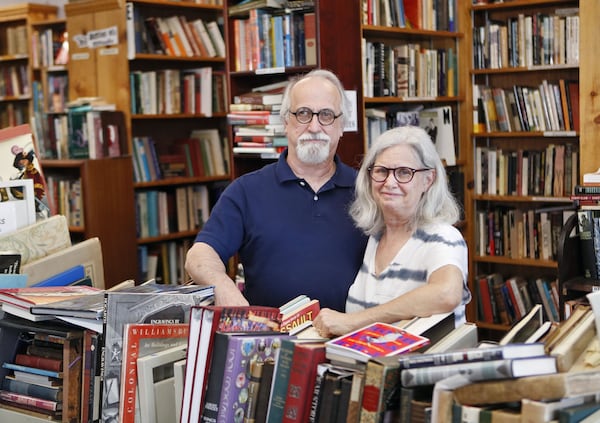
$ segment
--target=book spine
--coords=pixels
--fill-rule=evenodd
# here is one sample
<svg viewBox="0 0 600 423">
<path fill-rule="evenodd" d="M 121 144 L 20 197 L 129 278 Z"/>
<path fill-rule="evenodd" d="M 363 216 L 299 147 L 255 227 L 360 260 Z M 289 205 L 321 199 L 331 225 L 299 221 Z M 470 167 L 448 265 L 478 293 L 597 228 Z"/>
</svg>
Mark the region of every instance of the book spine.
<svg viewBox="0 0 600 423">
<path fill-rule="evenodd" d="M 15 364 L 47 370 L 58 372 L 62 371 L 62 360 L 31 355 L 21 354 L 17 354 L 15 358 Z"/>
<path fill-rule="evenodd" d="M 3 367 L 8 369 L 15 370 L 46 376 L 57 378 L 62 377 L 62 374 L 58 372 L 31 367 L 27 366 L 19 365 L 11 363 L 3 363 Z"/>
<path fill-rule="evenodd" d="M 290 316 L 286 318 L 284 315 L 281 326 L 282 331 L 288 332 L 298 326 L 308 321 L 313 321 L 316 316 L 320 310 L 320 306 L 318 302 L 312 302 L 308 308 L 305 308 Z"/>
<path fill-rule="evenodd" d="M 211 354 L 212 358 L 207 381 L 207 386 L 204 404 L 202 411 L 201 421 L 204 423 L 216 423 L 219 410 L 219 402 L 221 391 L 221 386 L 223 386 L 223 381 L 225 366 L 228 356 L 224 351 L 227 351 L 227 346 L 229 338 L 227 334 L 218 331 L 214 336 L 213 347 L 212 351 L 217 351 L 218 354 Z"/>
<path fill-rule="evenodd" d="M 382 364 L 375 361 L 368 361 L 366 369 L 360 415 L 360 421 L 382 421 L 386 406 L 384 401 L 397 384 L 397 381 L 400 376 L 399 366 L 391 366 Z"/>
<path fill-rule="evenodd" d="M 10 402 L 24 405 L 45 410 L 52 411 L 56 411 L 60 408 L 58 402 L 37 398 L 31 396 L 0 390 L 0 399 Z"/>
<path fill-rule="evenodd" d="M 316 372 L 318 364 L 325 361 L 325 349 L 324 345 L 315 348 L 299 343 L 295 345 L 288 386 L 287 396 L 285 402 L 282 423 L 306 422 L 310 411 L 310 402 L 316 378 Z"/>
<path fill-rule="evenodd" d="M 17 380 L 4 379 L 2 383 L 2 390 L 9 391 L 15 393 L 39 398 L 52 401 L 58 401 L 62 400 L 62 389 L 56 388 L 51 388 Z"/>
<path fill-rule="evenodd" d="M 271 392 L 267 417 L 267 423 L 278 423 L 282 422 L 287 391 L 295 344 L 290 340 L 283 340 L 275 368 L 275 372 L 273 378 L 273 384 Z"/>
</svg>

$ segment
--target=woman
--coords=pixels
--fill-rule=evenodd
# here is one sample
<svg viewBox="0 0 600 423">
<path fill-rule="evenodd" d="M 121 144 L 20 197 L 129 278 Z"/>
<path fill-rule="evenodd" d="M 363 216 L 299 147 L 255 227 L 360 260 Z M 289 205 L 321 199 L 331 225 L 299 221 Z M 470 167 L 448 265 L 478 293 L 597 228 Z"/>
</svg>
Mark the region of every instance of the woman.
<svg viewBox="0 0 600 423">
<path fill-rule="evenodd" d="M 448 187 L 445 169 L 428 134 L 422 128 L 407 126 L 389 130 L 379 136 L 367 154 L 359 172 L 356 185 L 356 198 L 351 207 L 350 212 L 357 226 L 370 236 L 361 268 L 348 294 L 345 314 L 324 308 L 312 323 L 322 336 L 338 336 L 377 321 L 393 323 L 404 319 L 454 311 L 456 324 L 465 322 L 465 305 L 472 298 L 467 286 L 468 254 L 463 235 L 453 226 L 459 218 L 459 208 Z"/>
</svg>

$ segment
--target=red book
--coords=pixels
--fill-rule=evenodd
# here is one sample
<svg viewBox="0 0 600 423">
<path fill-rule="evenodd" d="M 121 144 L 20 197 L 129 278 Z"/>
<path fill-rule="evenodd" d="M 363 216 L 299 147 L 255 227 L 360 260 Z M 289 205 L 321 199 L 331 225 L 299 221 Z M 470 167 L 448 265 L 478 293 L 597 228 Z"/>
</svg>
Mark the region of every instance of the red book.
<svg viewBox="0 0 600 423">
<path fill-rule="evenodd" d="M 482 310 L 482 316 L 485 322 L 494 323 L 494 316 L 492 307 L 491 296 L 487 277 L 484 276 L 478 279 L 479 293 L 478 291 L 481 306 Z"/>
<path fill-rule="evenodd" d="M 307 422 L 310 411 L 312 397 L 315 383 L 318 364 L 325 362 L 325 344 L 320 342 L 315 343 L 296 343 L 294 347 L 293 359 L 291 367 L 282 423 L 301 422 Z"/>
<path fill-rule="evenodd" d="M 280 330 L 281 319 L 279 309 L 274 307 L 253 306 L 239 307 L 198 306 L 191 309 L 186 372 L 185 376 L 181 416 L 180 421 L 184 423 L 191 422 L 198 422 L 200 417 L 205 395 L 207 382 L 213 353 L 214 337 L 215 332 L 271 332 Z"/>
<path fill-rule="evenodd" d="M 57 411 L 62 409 L 62 402 L 59 402 L 48 400 L 38 398 L 3 390 L 0 390 L 0 400 L 5 401 L 16 404 L 37 408 L 44 410 L 53 411 Z"/>
<path fill-rule="evenodd" d="M 410 24 L 410 27 L 416 29 L 421 29 L 422 15 L 423 11 L 422 10 L 422 2 L 417 0 L 418 1 L 410 1 L 404 2 L 404 10 L 407 23 Z"/>
<path fill-rule="evenodd" d="M 62 370 L 63 364 L 62 360 L 31 355 L 25 354 L 17 354 L 15 358 L 15 364 L 47 370 L 59 372 L 63 371 Z"/>
<path fill-rule="evenodd" d="M 288 332 L 301 325 L 309 321 L 313 321 L 315 317 L 316 317 L 320 310 L 320 304 L 317 299 L 313 299 L 298 308 L 293 310 L 289 313 L 282 316 L 282 321 L 281 325 L 282 331 Z"/>
</svg>

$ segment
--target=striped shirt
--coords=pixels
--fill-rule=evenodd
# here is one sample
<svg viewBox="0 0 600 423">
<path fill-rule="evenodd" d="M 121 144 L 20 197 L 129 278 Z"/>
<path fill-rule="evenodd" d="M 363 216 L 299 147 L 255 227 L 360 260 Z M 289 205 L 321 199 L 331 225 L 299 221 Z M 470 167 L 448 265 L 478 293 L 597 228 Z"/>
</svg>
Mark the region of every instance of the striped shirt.
<svg viewBox="0 0 600 423">
<path fill-rule="evenodd" d="M 423 228 L 418 229 L 407 242 L 398 252 L 390 264 L 380 275 L 376 276 L 375 271 L 375 257 L 379 239 L 374 237 L 369 238 L 361 268 L 349 290 L 346 306 L 346 312 L 354 312 L 388 302 L 420 286 L 426 284 L 431 273 L 445 265 L 454 265 L 463 273 L 463 295 L 461 303 L 455 310 L 456 325 L 466 321 L 465 312 L 465 305 L 471 300 L 471 294 L 467 285 L 468 261 L 468 253 L 467 246 L 462 235 L 455 227 L 445 224 L 434 224 Z"/>
</svg>

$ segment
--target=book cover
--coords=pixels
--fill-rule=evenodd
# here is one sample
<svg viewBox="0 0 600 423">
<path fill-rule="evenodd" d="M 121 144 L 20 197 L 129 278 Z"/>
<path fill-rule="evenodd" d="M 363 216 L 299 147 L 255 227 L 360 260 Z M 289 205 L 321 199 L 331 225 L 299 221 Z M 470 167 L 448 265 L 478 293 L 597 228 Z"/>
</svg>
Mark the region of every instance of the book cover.
<svg viewBox="0 0 600 423">
<path fill-rule="evenodd" d="M 65 286 L 73 284 L 73 283 L 82 279 L 86 276 L 85 273 L 85 267 L 81 264 L 77 264 L 77 265 L 46 278 L 34 284 L 30 284 L 31 287 L 40 287 L 61 286 Z"/>
<path fill-rule="evenodd" d="M 204 306 L 199 308 L 195 307 L 191 311 L 190 334 L 188 341 L 188 349 L 186 373 L 183 396 L 181 422 L 198 422 L 202 413 L 213 414 L 209 419 L 217 418 L 214 414 L 218 408 L 215 404 L 204 406 L 207 387 L 207 382 L 210 377 L 211 362 L 214 356 L 213 351 L 216 332 L 271 332 L 280 330 L 280 313 L 278 308 L 257 306 L 237 307 Z"/>
<path fill-rule="evenodd" d="M 0 302 L 14 305 L 29 310 L 31 306 L 51 303 L 57 301 L 87 295 L 92 295 L 98 293 L 99 289 L 87 286 L 61 286 L 39 287 L 11 288 L 0 289 Z"/>
<path fill-rule="evenodd" d="M 48 400 L 31 396 L 8 391 L 0 390 L 0 400 L 6 401 L 20 405 L 30 406 L 36 408 L 53 411 L 57 411 L 62 410 L 62 403 L 60 402 Z"/>
<path fill-rule="evenodd" d="M 123 346 L 123 331 L 126 323 L 189 323 L 190 308 L 212 300 L 213 288 L 188 285 L 169 285 L 147 284 L 138 286 L 138 292 L 110 291 L 106 292 L 103 325 L 104 345 L 102 351 L 102 369 L 101 373 L 102 383 L 102 401 L 101 406 L 103 418 L 119 415 L 120 384 Z"/>
<path fill-rule="evenodd" d="M 35 207 L 36 213 L 39 213 L 40 218 L 47 217 L 51 214 L 47 194 L 47 185 L 42 167 L 38 159 L 39 155 L 38 146 L 32 132 L 29 123 L 5 128 L 0 130 L 0 148 L 2 152 L 0 155 L 0 180 L 7 181 L 22 179 L 29 179 L 33 180 L 33 184 L 35 196 Z M 19 199 L 22 194 L 19 190 L 4 190 L 2 193 L 3 196 Z"/>
<path fill-rule="evenodd" d="M 416 386 L 432 385 L 441 380 L 451 376 L 461 374 L 473 381 L 516 378 L 528 376 L 532 376 L 553 374 L 558 372 L 556 357 L 550 356 L 531 357 L 470 362 L 404 369 L 401 373 L 401 379 L 402 385 L 407 387 Z"/>
<path fill-rule="evenodd" d="M 281 348 L 281 340 L 290 336 L 281 332 L 276 334 L 230 334 L 226 352 L 213 350 L 213 354 L 225 354 L 227 358 L 225 365 L 221 388 L 217 421 L 225 423 L 242 420 L 246 412 L 249 396 L 248 388 L 250 379 L 250 372 L 254 361 L 264 362 L 267 358 L 275 356 L 275 351 Z"/>
<path fill-rule="evenodd" d="M 313 321 L 320 311 L 320 302 L 316 299 L 309 300 L 309 301 L 291 309 L 282 315 L 282 320 L 281 327 L 282 331 L 289 332 L 301 325 L 309 321 Z"/>
<path fill-rule="evenodd" d="M 372 358 L 400 354 L 414 350 L 429 343 L 429 340 L 425 337 L 413 334 L 403 329 L 397 327 L 393 325 L 380 322 L 376 322 L 359 329 L 326 342 L 327 353 L 335 354 L 348 357 L 358 361 L 365 362 Z"/>
<path fill-rule="evenodd" d="M 34 224 L 21 228 L 16 231 L 0 236 L 0 250 L 18 251 L 22 257 L 22 265 L 23 265 L 68 247 L 72 245 L 66 217 L 63 215 L 55 215 L 46 219 L 40 220 Z"/>
<path fill-rule="evenodd" d="M 173 324 L 131 323 L 125 325 L 123 337 L 123 355 L 124 359 L 121 371 L 121 396 L 119 413 L 123 423 L 136 421 L 136 414 L 139 420 L 139 408 L 136 400 L 138 381 L 137 359 L 154 353 L 181 345 L 186 345 L 189 334 L 189 323 Z"/>
<path fill-rule="evenodd" d="M 297 343 L 292 339 L 283 339 L 279 353 L 275 365 L 271 390 L 269 397 L 269 403 L 266 420 L 269 423 L 278 423 L 282 421 L 287 392 L 295 345 Z"/>
<path fill-rule="evenodd" d="M 441 159 L 445 162 L 446 166 L 452 166 L 456 164 L 456 152 L 453 122 L 453 112 L 451 106 L 438 107 L 426 109 L 419 111 L 419 126 L 427 132 L 432 140 Z"/>
<path fill-rule="evenodd" d="M 315 382 L 318 364 L 325 362 L 325 346 L 323 342 L 312 343 L 308 342 L 306 343 L 295 343 L 286 398 L 283 413 L 283 418 L 282 422 L 286 423 L 295 422 L 306 422 L 309 416 L 312 396 Z"/>
</svg>

